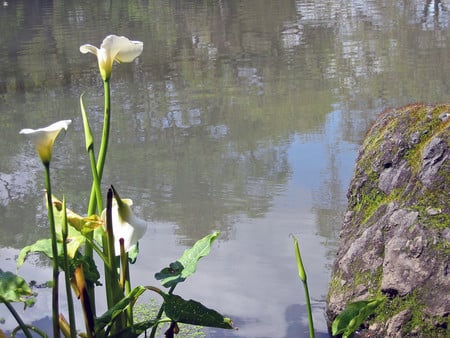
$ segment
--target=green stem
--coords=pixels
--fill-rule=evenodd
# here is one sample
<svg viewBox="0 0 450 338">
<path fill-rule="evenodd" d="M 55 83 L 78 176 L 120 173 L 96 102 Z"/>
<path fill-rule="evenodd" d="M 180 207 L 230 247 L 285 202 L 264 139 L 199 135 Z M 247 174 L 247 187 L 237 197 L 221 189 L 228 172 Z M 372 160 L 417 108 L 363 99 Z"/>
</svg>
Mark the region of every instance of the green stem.
<svg viewBox="0 0 450 338">
<path fill-rule="evenodd" d="M 27 325 L 25 325 L 27 329 L 32 331 L 44 338 L 48 338 L 48 335 L 43 331 L 35 326 L 25 324 Z M 16 337 L 17 332 L 21 330 L 23 328 L 17 327 L 19 328 L 15 328 L 11 333 L 10 337 L 14 338 L 15 337 Z"/>
<path fill-rule="evenodd" d="M 27 325 L 23 322 L 21 318 L 17 312 L 14 308 L 9 302 L 5 301 L 4 302 L 5 305 L 16 320 L 22 330 L 27 338 L 32 338 L 32 336 L 28 329 Z"/>
<path fill-rule="evenodd" d="M 63 219 L 62 230 L 63 246 L 65 278 L 66 294 L 68 306 L 69 319 L 70 331 L 70 338 L 76 338 L 76 328 L 74 310 L 73 300 L 70 279 L 70 275 L 68 257 L 67 246 L 68 228 L 66 206 L 66 201 L 64 196 L 63 201 Z"/>
<path fill-rule="evenodd" d="M 315 338 L 314 327 L 312 314 L 311 307 L 310 298 L 309 294 L 308 285 L 306 281 L 303 283 L 304 287 L 305 295 L 307 311 L 308 313 L 308 322 L 309 328 L 310 338 Z"/>
<path fill-rule="evenodd" d="M 99 185 L 100 185 L 102 178 L 103 171 L 108 147 L 109 139 L 111 114 L 110 101 L 110 84 L 109 79 L 103 81 L 104 87 L 104 119 L 102 135 L 98 158 L 96 167 L 97 171 Z M 92 215 L 95 211 L 96 207 L 99 211 L 103 210 L 96 204 L 96 188 L 95 181 L 91 189 L 90 200 L 88 210 L 88 215 Z"/>
<path fill-rule="evenodd" d="M 160 320 L 164 311 L 164 303 L 163 303 L 160 308 L 158 313 L 155 319 L 155 323 L 152 328 L 152 330 L 150 334 L 150 338 L 154 338 L 155 336 L 158 325 L 161 321 Z M 176 286 L 176 284 L 169 289 L 168 293 L 171 294 L 172 294 Z M 157 292 L 155 288 L 149 287 L 149 289 L 154 291 Z"/>
<path fill-rule="evenodd" d="M 56 232 L 53 209 L 52 195 L 50 179 L 50 162 L 44 163 L 45 171 L 45 181 L 47 193 L 47 197 L 48 215 L 50 226 L 50 234 L 52 246 L 52 253 L 53 257 L 52 262 L 53 277 L 52 296 L 52 305 L 53 327 L 53 337 L 58 338 L 60 337 L 59 320 L 59 301 L 58 297 L 59 279 L 58 254 Z"/>
<path fill-rule="evenodd" d="M 117 268 L 117 263 L 118 259 L 115 255 L 115 247 L 113 230 L 112 219 L 112 211 L 113 191 L 111 187 L 107 193 L 106 220 L 106 231 L 103 237 L 103 246 L 105 255 L 108 257 L 109 265 L 108 267 L 105 263 L 105 283 L 107 298 L 108 308 L 111 308 L 122 299 L 123 293 L 120 286 Z M 123 328 L 123 321 L 122 316 L 118 318 L 112 331 L 114 333 Z"/>
<path fill-rule="evenodd" d="M 82 110 L 83 118 L 85 124 L 86 142 L 86 147 L 89 154 L 93 179 L 90 196 L 88 210 L 88 216 L 93 215 L 97 209 L 99 213 L 103 210 L 101 191 L 101 183 L 103 171 L 108 145 L 110 129 L 110 85 L 109 80 L 104 80 L 104 120 L 102 136 L 99 152 L 99 156 L 97 164 L 95 164 L 95 156 L 93 146 L 93 139 L 91 130 L 90 130 L 87 118 L 82 101 L 82 97 L 80 97 L 80 102 Z M 94 286 L 89 285 L 88 290 L 89 298 L 92 302 L 91 306 L 95 315 L 95 299 Z M 86 247 L 85 253 L 87 257 L 93 257 L 93 248 L 92 244 L 87 244 Z M 86 235 L 89 241 L 93 243 L 93 233 Z"/>
</svg>

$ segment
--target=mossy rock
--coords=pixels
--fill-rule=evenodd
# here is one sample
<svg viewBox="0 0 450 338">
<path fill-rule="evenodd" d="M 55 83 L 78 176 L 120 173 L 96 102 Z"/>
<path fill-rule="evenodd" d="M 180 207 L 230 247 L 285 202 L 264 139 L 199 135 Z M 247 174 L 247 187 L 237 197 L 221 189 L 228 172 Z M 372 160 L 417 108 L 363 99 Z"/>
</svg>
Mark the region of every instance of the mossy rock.
<svg viewBox="0 0 450 338">
<path fill-rule="evenodd" d="M 388 300 L 377 310 L 378 314 L 365 323 L 372 337 L 449 337 L 450 287 L 450 104 L 432 106 L 416 104 L 384 112 L 379 116 L 363 142 L 357 158 L 354 175 L 348 191 L 348 206 L 341 230 L 339 248 L 333 267 L 327 302 L 327 316 L 330 323 L 351 301 L 367 299 L 384 294 Z"/>
</svg>

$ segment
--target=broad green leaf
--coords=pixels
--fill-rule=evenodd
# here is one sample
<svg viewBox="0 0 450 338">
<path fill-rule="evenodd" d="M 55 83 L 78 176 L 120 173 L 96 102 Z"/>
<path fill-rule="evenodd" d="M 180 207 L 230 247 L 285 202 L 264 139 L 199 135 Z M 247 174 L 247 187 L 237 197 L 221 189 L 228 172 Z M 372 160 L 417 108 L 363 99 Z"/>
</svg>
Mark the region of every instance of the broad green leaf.
<svg viewBox="0 0 450 338">
<path fill-rule="evenodd" d="M 69 274 L 72 278 L 74 269 L 81 264 L 85 275 L 86 282 L 91 285 L 92 284 L 99 284 L 100 274 L 93 259 L 90 257 L 83 256 L 79 251 L 76 251 L 75 256 L 72 258 L 69 257 Z M 21 250 L 17 259 L 17 268 L 21 267 L 30 253 L 41 253 L 45 255 L 50 259 L 53 259 L 53 255 L 51 245 L 51 239 L 42 239 L 37 241 L 33 244 L 25 247 Z M 57 244 L 59 257 L 58 258 L 58 264 L 60 268 L 64 270 L 64 264 L 62 243 L 58 242 Z"/>
<path fill-rule="evenodd" d="M 376 309 L 384 300 L 384 298 L 378 298 L 376 299 L 366 300 L 349 303 L 345 309 L 335 319 L 332 324 L 332 335 L 343 334 L 343 337 L 347 337 L 357 330 L 362 323 L 372 314 L 374 313 Z"/>
<path fill-rule="evenodd" d="M 214 232 L 214 233 L 206 236 L 198 241 L 190 248 L 185 250 L 181 258 L 175 262 L 173 262 L 167 267 L 163 269 L 158 273 L 155 274 L 155 278 L 161 281 L 162 285 L 169 288 L 185 280 L 186 278 L 195 273 L 198 261 L 203 257 L 209 254 L 210 250 L 212 244 L 218 236 L 220 232 Z"/>
<path fill-rule="evenodd" d="M 53 256 L 52 251 L 51 243 L 51 239 L 47 238 L 49 239 L 41 239 L 37 241 L 33 244 L 28 246 L 26 246 L 21 250 L 17 259 L 17 268 L 20 268 L 23 264 L 30 253 L 41 253 L 45 254 L 48 258 L 52 259 Z M 62 254 L 62 244 L 58 242 L 58 252 Z"/>
<path fill-rule="evenodd" d="M 233 329 L 231 318 L 226 318 L 216 311 L 208 308 L 196 301 L 192 300 L 185 300 L 179 296 L 172 294 L 164 293 L 160 293 L 164 300 L 164 311 L 167 317 L 176 322 L 188 324 L 229 329 Z"/>
<path fill-rule="evenodd" d="M 143 293 L 148 289 L 142 286 L 138 286 L 131 291 L 130 294 L 123 298 L 111 308 L 107 311 L 101 316 L 96 319 L 95 324 L 95 331 L 98 332 L 103 329 L 107 326 L 112 324 L 117 317 L 129 306 L 133 306 L 136 301 L 139 297 Z"/>
<path fill-rule="evenodd" d="M 32 292 L 29 286 L 25 280 L 21 277 L 14 274 L 8 271 L 4 273 L 0 268 L 0 303 L 9 302 L 25 302 L 28 297 L 32 296 Z"/>
</svg>

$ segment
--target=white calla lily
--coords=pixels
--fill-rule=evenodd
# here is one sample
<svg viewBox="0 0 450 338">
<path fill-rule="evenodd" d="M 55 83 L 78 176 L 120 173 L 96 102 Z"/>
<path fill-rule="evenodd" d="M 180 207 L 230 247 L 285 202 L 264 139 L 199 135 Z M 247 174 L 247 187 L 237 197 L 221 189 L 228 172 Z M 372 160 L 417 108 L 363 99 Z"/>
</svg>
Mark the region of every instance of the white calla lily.
<svg viewBox="0 0 450 338">
<path fill-rule="evenodd" d="M 143 47 L 143 42 L 139 41 L 132 41 L 123 36 L 109 35 L 103 41 L 100 47 L 100 49 L 92 45 L 88 44 L 80 46 L 80 52 L 84 54 L 91 53 L 97 56 L 100 72 L 104 81 L 109 80 L 111 74 L 113 62 L 115 61 L 120 63 L 123 62 L 130 63 L 142 53 Z"/>
<path fill-rule="evenodd" d="M 120 239 L 124 239 L 124 246 L 125 252 L 127 252 L 134 248 L 137 244 L 138 240 L 142 238 L 146 231 L 148 226 L 147 222 L 135 216 L 131 209 L 133 203 L 131 199 L 121 199 L 114 188 L 114 198 L 112 202 L 112 222 L 114 238 L 115 255 L 120 257 Z M 101 218 L 106 222 L 106 208 L 102 213 Z"/>
<path fill-rule="evenodd" d="M 70 120 L 63 120 L 52 124 L 48 127 L 37 129 L 22 129 L 19 133 L 29 136 L 34 144 L 39 156 L 41 160 L 44 164 L 49 164 L 51 160 L 52 152 L 53 145 L 56 138 L 62 129 L 67 130 L 72 121 Z"/>
</svg>

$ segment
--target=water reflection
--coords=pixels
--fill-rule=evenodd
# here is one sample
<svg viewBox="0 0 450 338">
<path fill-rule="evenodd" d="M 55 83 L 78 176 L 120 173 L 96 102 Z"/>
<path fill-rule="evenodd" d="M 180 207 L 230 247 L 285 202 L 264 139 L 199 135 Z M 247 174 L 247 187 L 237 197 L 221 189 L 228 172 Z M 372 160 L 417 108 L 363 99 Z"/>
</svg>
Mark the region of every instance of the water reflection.
<svg viewBox="0 0 450 338">
<path fill-rule="evenodd" d="M 186 297 L 197 298 L 235 318 L 241 329 L 233 336 L 254 337 L 288 337 L 307 328 L 301 289 L 295 271 L 290 233 L 298 234 L 311 282 L 318 332 L 325 334 L 323 311 L 328 278 L 328 266 L 333 258 L 346 190 L 352 172 L 356 149 L 378 112 L 413 101 L 437 102 L 450 100 L 448 3 L 440 1 L 311 1 L 299 0 L 135 1 L 119 2 L 42 1 L 38 3 L 15 1 L 0 9 L 0 43 L 0 170 L 0 208 L 4 217 L 0 231 L 1 257 L 15 255 L 18 249 L 47 234 L 41 191 L 43 187 L 40 165 L 32 150 L 17 133 L 22 127 L 35 127 L 71 117 L 74 121 L 66 137 L 58 142 L 54 155 L 55 194 L 65 194 L 71 209 L 84 212 L 89 183 L 84 174 L 88 170 L 78 103 L 80 93 L 86 91 L 84 98 L 95 134 L 99 137 L 102 120 L 102 84 L 94 61 L 79 54 L 78 47 L 83 43 L 99 44 L 108 33 L 122 34 L 144 42 L 144 54 L 134 63 L 114 68 L 112 81 L 113 101 L 113 135 L 104 184 L 114 183 L 124 197 L 131 197 L 139 215 L 153 223 L 142 243 L 142 256 L 153 258 L 137 261 L 136 283 L 149 284 L 153 273 L 181 254 L 185 246 L 214 229 L 223 231 L 217 248 L 200 267 L 191 284 L 181 287 Z"/>
</svg>

